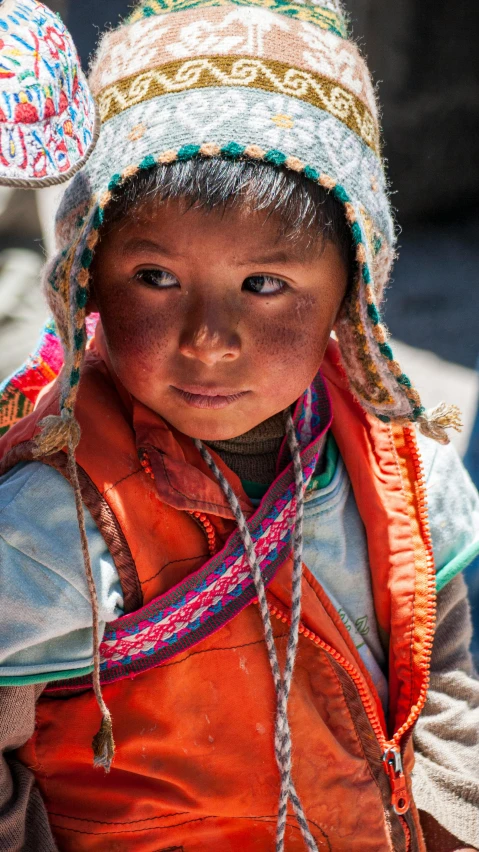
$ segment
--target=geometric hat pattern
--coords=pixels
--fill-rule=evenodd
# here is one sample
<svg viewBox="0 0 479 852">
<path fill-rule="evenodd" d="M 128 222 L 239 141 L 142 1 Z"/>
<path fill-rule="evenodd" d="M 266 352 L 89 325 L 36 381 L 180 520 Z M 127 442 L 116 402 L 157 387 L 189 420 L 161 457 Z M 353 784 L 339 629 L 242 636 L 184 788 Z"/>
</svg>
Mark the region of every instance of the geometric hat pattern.
<svg viewBox="0 0 479 852">
<path fill-rule="evenodd" d="M 94 101 L 90 93 L 71 37 L 58 16 L 42 4 L 31 0 L 5 0 L 0 5 L 0 185 L 36 188 L 64 182 L 82 167 L 91 152 L 99 131 L 99 122 Z"/>
<path fill-rule="evenodd" d="M 303 2 L 296 0 L 150 0 L 140 3 L 127 20 L 102 38 L 89 80 L 102 121 L 100 141 L 86 165 L 67 190 L 57 218 L 58 257 L 48 273 L 47 290 L 65 349 L 62 422 L 50 423 L 43 447 L 55 447 L 69 432 L 86 341 L 85 312 L 89 289 L 89 269 L 105 212 L 115 190 L 139 171 L 192 157 L 253 160 L 289 169 L 324 187 L 342 204 L 355 248 L 358 271 L 335 328 L 349 386 L 365 410 L 385 421 L 417 421 L 424 432 L 446 443 L 445 427 L 458 424 L 458 411 L 442 407 L 426 416 L 420 397 L 394 357 L 379 310 L 394 255 L 394 230 L 381 155 L 378 114 L 371 77 L 357 46 L 347 36 L 346 18 L 338 0 Z"/>
</svg>

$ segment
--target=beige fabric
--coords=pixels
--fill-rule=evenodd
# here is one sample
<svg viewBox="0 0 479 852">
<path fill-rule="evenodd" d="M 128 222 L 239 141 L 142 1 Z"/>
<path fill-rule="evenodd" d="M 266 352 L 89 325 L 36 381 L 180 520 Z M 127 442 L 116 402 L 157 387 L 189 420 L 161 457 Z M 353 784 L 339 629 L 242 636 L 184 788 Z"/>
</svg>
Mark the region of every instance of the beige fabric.
<svg viewBox="0 0 479 852">
<path fill-rule="evenodd" d="M 43 690 L 44 685 L 31 685 L 33 686 L 0 688 L 0 852 L 57 852 L 57 847 L 52 835 L 47 814 L 32 773 L 13 756 L 12 751 L 27 741 L 33 735 L 35 724 L 35 705 Z"/>
<path fill-rule="evenodd" d="M 438 621 L 433 649 L 430 687 L 425 708 L 416 726 L 414 737 L 416 764 L 413 776 L 413 790 L 417 807 L 429 813 L 452 834 L 467 844 L 479 848 L 479 682 L 469 650 L 472 631 L 466 583 L 460 574 L 446 586 L 438 596 Z"/>
</svg>

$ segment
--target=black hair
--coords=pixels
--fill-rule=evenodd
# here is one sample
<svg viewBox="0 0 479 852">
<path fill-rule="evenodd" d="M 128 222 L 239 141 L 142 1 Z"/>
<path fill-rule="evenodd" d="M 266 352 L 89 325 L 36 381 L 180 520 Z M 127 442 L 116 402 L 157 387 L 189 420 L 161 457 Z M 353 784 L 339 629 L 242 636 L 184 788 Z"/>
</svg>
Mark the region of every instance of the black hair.
<svg viewBox="0 0 479 852">
<path fill-rule="evenodd" d="M 288 169 L 249 160 L 231 161 L 219 158 L 195 158 L 161 165 L 137 173 L 117 190 L 106 210 L 104 229 L 134 212 L 146 199 L 153 198 L 161 202 L 171 199 L 183 199 L 188 207 L 202 208 L 206 210 L 244 207 L 252 212 L 265 210 L 268 216 L 275 214 L 279 220 L 278 237 L 291 240 L 305 237 L 310 245 L 331 241 L 339 247 L 349 270 L 353 269 L 354 257 L 351 235 L 342 206 L 329 192 L 319 185 Z"/>
</svg>

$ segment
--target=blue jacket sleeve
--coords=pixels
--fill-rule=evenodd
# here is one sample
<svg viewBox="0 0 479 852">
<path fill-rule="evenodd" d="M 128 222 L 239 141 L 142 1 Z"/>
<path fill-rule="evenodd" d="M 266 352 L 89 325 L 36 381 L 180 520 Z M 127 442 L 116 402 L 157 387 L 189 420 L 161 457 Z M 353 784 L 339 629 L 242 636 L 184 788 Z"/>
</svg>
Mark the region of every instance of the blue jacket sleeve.
<svg viewBox="0 0 479 852">
<path fill-rule="evenodd" d="M 73 493 L 70 484 L 54 469 L 39 462 L 18 465 L 0 480 L 0 583 L 2 607 L 2 618 L 0 622 L 0 685 L 38 683 L 86 673 L 92 669 L 92 621 L 90 600 L 85 574 Z M 85 507 L 86 526 L 93 571 L 99 602 L 100 634 L 104 632 L 105 624 L 123 613 L 122 589 L 112 558 L 103 539 L 90 514 Z"/>
</svg>

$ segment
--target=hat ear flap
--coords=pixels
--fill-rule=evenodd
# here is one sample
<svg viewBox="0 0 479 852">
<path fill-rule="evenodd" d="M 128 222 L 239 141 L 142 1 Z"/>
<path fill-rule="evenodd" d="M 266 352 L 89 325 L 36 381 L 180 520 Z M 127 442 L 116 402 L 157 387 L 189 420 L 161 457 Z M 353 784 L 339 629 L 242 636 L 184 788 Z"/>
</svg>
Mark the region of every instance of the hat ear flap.
<svg viewBox="0 0 479 852">
<path fill-rule="evenodd" d="M 364 408 L 372 414 L 384 420 L 416 420 L 423 412 L 419 395 L 394 358 L 388 339 L 389 335 L 380 315 L 379 303 L 384 285 L 382 279 L 376 287 L 373 274 L 379 265 L 375 262 L 378 235 L 374 233 L 369 220 L 362 208 L 356 206 L 343 187 L 337 184 L 331 190 L 338 201 L 342 202 L 351 231 L 356 261 L 356 275 L 342 306 L 336 325 L 336 333 L 352 390 Z"/>
<path fill-rule="evenodd" d="M 50 454 L 70 445 L 75 447 L 79 439 L 79 430 L 73 414 L 80 380 L 81 369 L 87 342 L 86 311 L 89 297 L 90 271 L 94 250 L 99 238 L 99 232 L 103 219 L 103 211 L 96 203 L 87 217 L 77 240 L 60 258 L 56 265 L 52 265 L 50 275 L 47 279 L 48 296 L 62 340 L 64 355 L 64 362 L 61 378 L 60 413 L 58 417 L 51 416 L 42 421 L 42 431 L 37 439 L 37 452 L 41 455 Z"/>
<path fill-rule="evenodd" d="M 369 228 L 367 219 L 360 210 L 356 210 L 343 189 L 337 185 L 332 191 L 344 204 L 347 219 L 350 225 L 356 252 L 356 276 L 342 306 L 335 328 L 342 357 L 352 391 L 364 409 L 384 422 L 416 422 L 423 434 L 443 444 L 450 443 L 446 429 L 453 428 L 460 432 L 462 428 L 460 412 L 457 406 L 442 404 L 432 411 L 427 413 L 422 405 L 420 396 L 394 356 L 389 340 L 389 333 L 382 320 L 379 307 L 384 285 L 382 277 L 376 284 L 373 278 L 374 271 L 379 265 L 378 256 L 382 248 L 377 244 L 378 236 Z M 389 267 L 394 256 L 389 252 L 385 259 Z"/>
</svg>

